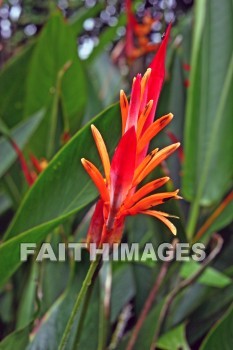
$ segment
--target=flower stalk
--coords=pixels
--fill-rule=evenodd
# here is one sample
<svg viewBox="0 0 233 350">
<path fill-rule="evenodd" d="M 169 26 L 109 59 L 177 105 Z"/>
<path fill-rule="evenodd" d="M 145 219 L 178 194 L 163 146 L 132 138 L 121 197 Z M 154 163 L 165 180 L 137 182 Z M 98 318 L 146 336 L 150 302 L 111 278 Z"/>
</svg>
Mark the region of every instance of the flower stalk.
<svg viewBox="0 0 233 350">
<path fill-rule="evenodd" d="M 71 330 L 82 302 L 85 295 L 86 295 L 87 291 L 91 284 L 95 273 L 101 262 L 101 255 L 97 255 L 97 259 L 93 261 L 90 266 L 85 279 L 83 283 L 80 291 L 78 295 L 71 314 L 67 324 L 60 343 L 58 350 L 65 350 Z"/>
</svg>

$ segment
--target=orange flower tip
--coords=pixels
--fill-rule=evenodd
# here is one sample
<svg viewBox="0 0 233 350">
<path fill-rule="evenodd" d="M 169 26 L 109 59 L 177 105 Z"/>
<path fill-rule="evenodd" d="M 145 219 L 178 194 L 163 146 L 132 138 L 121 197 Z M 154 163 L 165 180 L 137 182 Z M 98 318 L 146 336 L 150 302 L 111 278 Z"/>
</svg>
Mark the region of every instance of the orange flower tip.
<svg viewBox="0 0 233 350">
<path fill-rule="evenodd" d="M 181 196 L 176 196 L 175 199 L 183 199 L 183 197 Z"/>
<path fill-rule="evenodd" d="M 174 215 L 169 215 L 170 218 L 179 219 L 180 219 L 178 216 Z"/>
<path fill-rule="evenodd" d="M 96 126 L 95 128 L 94 124 L 91 124 L 91 129 L 93 133 L 96 131 Z"/>
<path fill-rule="evenodd" d="M 88 163 L 87 162 L 85 158 L 81 158 L 81 162 L 84 166 Z"/>
<path fill-rule="evenodd" d="M 151 74 L 152 69 L 150 68 L 148 68 L 145 73 L 143 77 L 145 80 L 146 82 L 148 80 Z"/>
<path fill-rule="evenodd" d="M 174 229 L 173 227 L 171 231 L 174 236 L 178 235 L 177 234 L 177 230 L 175 226 Z"/>
</svg>

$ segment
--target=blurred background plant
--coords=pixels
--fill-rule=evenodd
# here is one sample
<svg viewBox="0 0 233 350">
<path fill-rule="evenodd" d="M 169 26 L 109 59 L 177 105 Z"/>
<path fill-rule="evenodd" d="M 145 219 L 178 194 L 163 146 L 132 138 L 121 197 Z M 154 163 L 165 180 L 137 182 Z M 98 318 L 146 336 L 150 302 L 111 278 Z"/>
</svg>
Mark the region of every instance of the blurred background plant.
<svg viewBox="0 0 233 350">
<path fill-rule="evenodd" d="M 220 253 L 210 267 L 204 266 L 201 276 L 194 275 L 202 266 L 192 262 L 170 264 L 147 314 L 143 320 L 141 329 L 137 331 L 134 349 L 149 349 L 155 334 L 159 333 L 157 347 L 161 349 L 231 349 L 233 317 L 232 306 L 233 297 L 232 232 L 233 204 L 232 200 L 233 108 L 231 95 L 233 80 L 233 58 L 232 54 L 233 10 L 232 0 L 195 0 L 156 0 L 132 2 L 133 23 L 129 29 L 129 8 L 124 1 L 65 0 L 57 1 L 11 1 L 1 1 L 0 14 L 1 52 L 0 95 L 0 208 L 1 232 L 0 259 L 0 320 L 1 338 L 0 349 L 57 349 L 74 302 L 88 267 L 88 253 L 81 263 L 74 263 L 72 256 L 65 262 L 54 263 L 47 261 L 38 264 L 32 259 L 21 266 L 19 260 L 19 244 L 24 241 L 38 244 L 44 241 L 52 243 L 56 252 L 57 242 L 79 242 L 84 239 L 91 215 L 91 208 L 97 194 L 79 162 L 82 157 L 95 161 L 98 157 L 91 137 L 90 120 L 98 114 L 95 121 L 112 153 L 120 135 L 119 107 L 117 103 L 120 88 L 128 90 L 134 75 L 145 70 L 155 53 L 167 23 L 174 22 L 167 57 L 167 74 L 156 117 L 172 112 L 176 116 L 170 127 L 156 138 L 156 147 L 162 147 L 172 142 L 181 141 L 183 148 L 159 169 L 152 176 L 171 175 L 175 184 L 169 184 L 169 189 L 180 187 L 183 203 L 168 203 L 165 207 L 182 219 L 177 221 L 178 239 L 182 242 L 202 241 L 208 246 L 207 252 L 213 251 L 213 234 L 218 232 L 224 242 Z M 90 296 L 90 304 L 84 322 L 76 322 L 67 349 L 126 349 L 149 295 L 163 268 L 161 262 L 117 262 L 104 265 Z M 155 244 L 172 241 L 172 237 L 163 225 L 150 218 L 138 217 L 128 220 L 124 239 L 128 242 L 139 242 L 142 248 L 148 242 Z M 162 311 L 173 289 L 177 290 L 165 319 L 161 322 Z M 126 46 L 130 29 L 133 48 L 144 49 L 133 56 L 127 54 Z M 185 282 L 190 276 L 194 276 L 184 289 L 179 289 L 180 281 Z M 145 46 L 152 45 L 152 49 L 144 50 Z"/>
</svg>

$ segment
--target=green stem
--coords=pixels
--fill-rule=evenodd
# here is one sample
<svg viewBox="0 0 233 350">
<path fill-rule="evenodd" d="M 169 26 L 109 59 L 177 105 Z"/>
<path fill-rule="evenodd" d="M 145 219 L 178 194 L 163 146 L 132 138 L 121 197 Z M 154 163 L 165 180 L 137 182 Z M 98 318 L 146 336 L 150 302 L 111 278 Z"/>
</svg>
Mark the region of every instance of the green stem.
<svg viewBox="0 0 233 350">
<path fill-rule="evenodd" d="M 89 287 L 91 285 L 93 276 L 99 265 L 101 260 L 101 255 L 98 255 L 96 260 L 92 262 L 90 266 L 85 279 L 83 283 L 80 291 L 77 298 L 70 317 L 69 319 L 59 346 L 59 350 L 64 350 L 66 347 L 68 339 L 69 336 L 73 325 L 77 315 L 77 313 L 79 309 L 83 299 L 86 294 Z"/>
<path fill-rule="evenodd" d="M 71 61 L 67 61 L 57 74 L 57 79 L 54 93 L 54 97 L 52 107 L 50 123 L 49 137 L 48 142 L 47 152 L 47 156 L 49 159 L 53 155 L 54 149 L 54 145 L 56 133 L 57 119 L 58 112 L 59 102 L 61 98 L 61 94 L 62 80 L 64 75 L 67 70 L 71 65 Z"/>
<path fill-rule="evenodd" d="M 77 350 L 79 345 L 80 338 L 84 324 L 88 307 L 89 303 L 92 293 L 94 285 L 93 281 L 89 288 L 88 288 L 83 305 L 79 320 L 79 322 L 76 334 L 75 340 L 73 346 L 73 350 Z"/>
</svg>

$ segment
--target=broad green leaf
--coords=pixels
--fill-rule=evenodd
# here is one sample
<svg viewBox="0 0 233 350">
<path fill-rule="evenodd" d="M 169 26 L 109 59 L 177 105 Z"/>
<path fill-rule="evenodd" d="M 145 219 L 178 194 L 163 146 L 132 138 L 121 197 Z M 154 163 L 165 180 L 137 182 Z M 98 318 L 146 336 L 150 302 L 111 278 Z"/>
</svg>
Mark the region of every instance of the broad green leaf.
<svg viewBox="0 0 233 350">
<path fill-rule="evenodd" d="M 198 280 L 199 283 L 210 286 L 214 287 L 223 288 L 227 286 L 232 283 L 231 279 L 227 276 L 223 274 L 223 273 L 211 267 L 210 267 L 206 269 L 202 275 Z M 193 274 L 200 268 L 198 263 L 194 261 L 190 261 L 183 264 L 180 273 L 183 278 L 187 278 L 191 276 Z"/>
<path fill-rule="evenodd" d="M 185 330 L 185 324 L 182 324 L 178 326 L 162 335 L 158 340 L 157 345 L 161 350 L 172 350 L 177 349 L 188 350 L 190 349 L 186 339 Z"/>
<path fill-rule="evenodd" d="M 190 85 L 188 92 L 187 111 L 185 129 L 185 154 L 183 182 L 183 194 L 189 201 L 195 201 L 195 205 L 203 205 L 208 206 L 219 201 L 231 185 L 233 170 L 232 163 L 233 143 L 232 132 L 233 126 L 232 121 L 233 102 L 231 95 L 233 84 L 233 44 L 232 40 L 233 22 L 232 0 L 227 0 L 223 3 L 216 0 L 205 1 L 199 0 L 196 3 L 196 9 L 193 44 L 192 49 L 191 70 Z"/>
<path fill-rule="evenodd" d="M 10 132 L 11 136 L 20 148 L 22 149 L 29 140 L 32 135 L 36 130 L 43 119 L 44 113 L 43 111 L 38 112 L 29 119 L 21 123 L 14 127 Z M 5 137 L 1 137 L 0 140 L 0 178 L 6 172 L 16 159 L 17 157 L 16 153 L 12 147 L 9 142 Z"/>
<path fill-rule="evenodd" d="M 61 99 L 64 122 L 64 127 L 68 127 L 69 123 L 72 130 L 76 130 L 81 122 L 82 114 L 86 98 L 85 79 L 82 66 L 77 56 L 76 39 L 71 29 L 59 12 L 55 12 L 51 17 L 41 32 L 32 56 L 27 82 L 27 90 L 24 113 L 26 117 L 43 106 L 47 108 L 47 114 L 36 135 L 33 145 L 40 155 L 46 155 L 46 151 L 51 156 L 51 150 L 48 150 L 50 142 L 56 143 L 54 139 L 58 121 L 58 105 L 59 99 Z M 64 76 L 59 80 L 62 70 Z M 43 143 L 40 142 L 43 137 Z"/>
<path fill-rule="evenodd" d="M 231 350 L 233 342 L 233 307 L 231 306 L 230 308 L 220 321 L 215 324 L 215 325 L 204 340 L 200 348 L 200 350 Z"/>
<path fill-rule="evenodd" d="M 32 264 L 31 266 L 31 270 L 28 276 L 28 278 L 25 284 L 22 296 L 20 299 L 20 303 L 19 308 L 17 314 L 17 320 L 16 329 L 20 329 L 25 327 L 33 320 L 33 316 L 35 312 L 35 306 L 36 290 L 38 278 L 38 273 L 39 269 L 38 268 L 38 264 Z"/>
<path fill-rule="evenodd" d="M 26 195 L 23 202 L 6 234 L 7 241 L 0 246 L 0 284 L 2 284 L 16 269 L 20 264 L 19 258 L 20 242 L 41 242 L 51 230 L 64 221 L 70 216 L 84 207 L 96 198 L 97 192 L 91 180 L 84 170 L 81 164 L 81 158 L 84 157 L 92 161 L 98 166 L 100 163 L 98 154 L 92 136 L 90 128 L 90 124 L 88 124 L 73 137 L 68 144 L 63 147 L 50 163 L 31 188 Z M 107 109 L 92 121 L 103 135 L 109 151 L 112 153 L 120 134 L 120 118 L 119 107 L 118 104 Z"/>
<path fill-rule="evenodd" d="M 189 337 L 191 344 L 196 342 L 197 340 L 202 338 L 209 330 L 213 325 L 223 314 L 228 308 L 233 301 L 233 283 L 227 287 L 223 289 L 216 288 L 214 289 L 207 289 L 205 298 L 200 306 L 196 308 L 194 312 L 190 315 L 188 317 L 190 321 L 188 325 L 188 331 Z M 187 295 L 187 301 L 190 300 L 189 295 Z M 177 305 L 179 305 L 179 299 Z M 201 287 L 201 285 L 198 286 Z"/>
<path fill-rule="evenodd" d="M 29 341 L 29 336 L 30 326 L 28 326 L 24 328 L 16 331 L 10 334 L 0 342 L 0 350 L 10 350 L 14 349 L 21 350 L 25 350 Z"/>
<path fill-rule="evenodd" d="M 16 55 L 5 65 L 0 74 L 0 94 L 1 98 L 0 103 L 0 116 L 5 122 L 9 128 L 13 127 L 22 120 L 23 116 L 24 104 L 26 89 L 26 78 L 28 73 L 28 69 L 33 51 L 34 45 L 30 45 L 23 50 L 17 55 Z M 36 111 L 34 109 L 33 113 Z"/>
<path fill-rule="evenodd" d="M 135 288 L 133 276 L 133 272 L 131 268 L 131 267 L 126 265 L 116 270 L 113 274 L 112 288 L 111 301 L 111 322 L 113 323 L 116 321 L 119 314 L 122 310 L 125 305 L 134 297 L 135 293 Z"/>
</svg>

